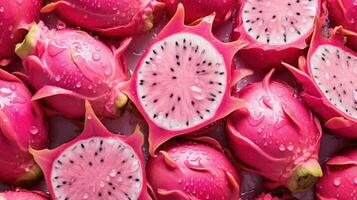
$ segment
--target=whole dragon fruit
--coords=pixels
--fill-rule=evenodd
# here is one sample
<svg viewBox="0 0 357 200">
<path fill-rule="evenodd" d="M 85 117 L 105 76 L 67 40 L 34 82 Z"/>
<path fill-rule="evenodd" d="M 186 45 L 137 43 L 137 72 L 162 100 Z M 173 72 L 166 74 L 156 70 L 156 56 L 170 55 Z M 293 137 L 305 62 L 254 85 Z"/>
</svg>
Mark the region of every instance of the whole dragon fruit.
<svg viewBox="0 0 357 200">
<path fill-rule="evenodd" d="M 186 134 L 200 129 L 224 117 L 237 108 L 241 106 L 241 101 L 231 96 L 230 91 L 231 87 L 240 76 L 244 76 L 244 73 L 235 73 L 231 74 L 231 66 L 233 54 L 245 44 L 238 41 L 233 43 L 223 43 L 214 37 L 211 31 L 214 16 L 209 16 L 203 19 L 198 25 L 192 26 L 188 26 L 184 25 L 184 9 L 181 3 L 175 15 L 168 24 L 155 39 L 151 45 L 143 55 L 136 68 L 130 81 L 123 90 L 135 104 L 138 109 L 149 124 L 149 150 L 152 155 L 160 144 L 176 136 Z"/>
<path fill-rule="evenodd" d="M 330 11 L 330 18 L 334 25 L 336 26 L 341 25 L 346 29 L 353 32 L 349 36 L 347 45 L 351 48 L 357 51 L 357 2 L 354 0 L 327 0 L 329 9 Z"/>
<path fill-rule="evenodd" d="M 35 191 L 30 191 L 19 189 L 14 190 L 16 191 L 11 191 L 1 192 L 0 195 L 0 200 L 46 200 L 48 199 L 46 195 L 41 192 Z"/>
<path fill-rule="evenodd" d="M 147 167 L 147 175 L 149 184 L 156 199 L 167 200 L 207 199 L 208 200 L 213 199 L 230 200 L 239 199 L 239 194 L 240 188 L 239 183 L 239 179 L 234 167 L 227 157 L 223 154 L 218 142 L 211 138 L 203 137 L 194 141 L 190 140 L 182 141 L 167 145 L 164 149 L 160 150 L 158 155 L 149 159 Z"/>
<path fill-rule="evenodd" d="M 283 1 L 277 0 L 261 1 L 241 0 L 240 7 L 236 17 L 234 28 L 231 36 L 233 40 L 238 38 L 244 41 L 248 41 L 249 45 L 243 48 L 237 55 L 240 60 L 247 66 L 256 69 L 266 70 L 270 68 L 281 66 L 282 61 L 289 63 L 296 63 L 299 56 L 304 54 L 304 50 L 307 46 L 306 42 L 310 37 L 314 29 L 314 19 L 319 15 L 321 3 L 321 0 L 313 0 Z"/>
<path fill-rule="evenodd" d="M 357 197 L 357 151 L 355 148 L 334 157 L 327 161 L 326 165 L 324 169 L 324 176 L 317 182 L 316 187 L 316 195 L 318 200 L 326 200 L 330 199 L 339 200 L 355 200 Z"/>
<path fill-rule="evenodd" d="M 227 0 L 223 1 L 219 0 L 208 0 L 204 1 L 194 0 L 160 0 L 165 3 L 165 8 L 169 14 L 169 15 L 173 16 L 176 10 L 179 3 L 181 3 L 184 5 L 185 9 L 190 11 L 186 13 L 185 20 L 186 23 L 191 23 L 196 21 L 215 12 L 216 13 L 215 22 L 217 24 L 221 23 L 227 20 L 231 17 L 233 9 L 237 3 L 237 0 Z"/>
<path fill-rule="evenodd" d="M 30 146 L 37 149 L 45 148 L 48 142 L 47 135 L 47 127 L 45 123 L 42 111 L 38 103 L 31 101 L 32 94 L 20 80 L 14 76 L 0 69 L 0 145 L 2 149 L 0 152 L 0 181 L 9 184 L 18 185 L 27 184 L 36 179 L 41 174 L 39 168 L 35 163 L 31 155 L 28 151 L 28 147 Z"/>
<path fill-rule="evenodd" d="M 31 23 L 38 20 L 42 4 L 42 0 L 30 0 L 20 1 L 4 0 L 0 0 L 0 46 L 1 44 L 0 53 L 0 66 L 5 66 L 10 63 L 15 56 L 14 50 L 17 43 L 22 41 L 25 36 L 28 29 Z"/>
<path fill-rule="evenodd" d="M 238 97 L 246 101 L 246 108 L 235 111 L 230 117 L 227 122 L 227 128 L 229 135 L 231 146 L 234 153 L 241 162 L 243 167 L 252 172 L 263 176 L 275 182 L 276 186 L 281 185 L 285 186 L 293 192 L 306 190 L 314 184 L 317 178 L 322 176 L 321 168 L 317 160 L 322 131 L 319 122 L 297 97 L 293 89 L 283 83 L 271 81 L 273 70 L 260 82 L 251 84 L 238 93 Z"/>
<path fill-rule="evenodd" d="M 86 199 L 94 200 L 95 199 L 118 200 L 118 199 L 145 200 L 150 199 L 147 192 L 145 172 L 145 167 L 141 150 L 144 142 L 144 137 L 138 128 L 129 136 L 115 135 L 108 131 L 95 115 L 88 101 L 86 101 L 86 119 L 84 131 L 75 139 L 52 150 L 31 150 L 36 162 L 39 164 L 43 172 L 52 198 L 57 200 Z"/>
<path fill-rule="evenodd" d="M 51 3 L 42 8 L 41 12 L 50 12 L 55 10 L 57 14 L 61 16 L 66 21 L 102 35 L 110 37 L 124 36 L 128 36 L 150 30 L 153 26 L 154 15 L 155 10 L 159 9 L 164 5 L 154 0 L 115 0 L 107 1 L 109 0 L 89 1 L 67 0 L 50 0 Z"/>
<path fill-rule="evenodd" d="M 32 100 L 46 99 L 47 103 L 56 111 L 70 118 L 79 118 L 84 116 L 85 111 L 84 104 L 84 100 L 89 100 L 93 105 L 95 111 L 101 117 L 114 117 L 118 113 L 118 109 L 124 106 L 127 102 L 127 98 L 121 91 L 121 82 L 129 80 L 126 58 L 122 55 L 130 43 L 130 39 L 124 40 L 118 49 L 111 49 L 98 40 L 83 31 L 65 29 L 61 30 L 50 30 L 41 23 L 33 26 L 23 42 L 16 46 L 16 53 L 22 58 L 24 67 L 29 74 L 27 78 L 32 87 L 37 91 Z"/>
</svg>

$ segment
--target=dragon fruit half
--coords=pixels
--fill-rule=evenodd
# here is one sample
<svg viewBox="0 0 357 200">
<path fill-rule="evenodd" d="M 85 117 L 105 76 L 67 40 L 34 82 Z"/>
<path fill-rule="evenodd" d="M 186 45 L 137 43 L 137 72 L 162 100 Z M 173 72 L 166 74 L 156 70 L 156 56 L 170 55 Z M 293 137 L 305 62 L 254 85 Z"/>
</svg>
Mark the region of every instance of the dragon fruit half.
<svg viewBox="0 0 357 200">
<path fill-rule="evenodd" d="M 273 70 L 264 78 L 262 82 L 251 84 L 238 93 L 238 97 L 247 101 L 246 108 L 235 111 L 230 117 L 227 122 L 227 127 L 233 152 L 242 163 L 243 167 L 252 172 L 259 174 L 276 182 L 275 185 L 284 185 L 292 191 L 302 191 L 312 186 L 318 177 L 322 176 L 321 168 L 317 160 L 322 131 L 319 122 L 297 97 L 293 89 L 283 83 L 271 81 Z"/>
<path fill-rule="evenodd" d="M 32 22 L 37 21 L 39 17 L 40 11 L 42 4 L 42 0 L 30 0 L 22 1 L 4 0 L 0 0 L 0 46 L 1 44 L 0 53 L 0 66 L 4 66 L 10 63 L 11 59 L 15 56 L 14 50 L 17 43 L 22 41 L 26 34 L 27 30 Z"/>
<path fill-rule="evenodd" d="M 20 80 L 14 76 L 0 69 L 0 145 L 2 149 L 0 152 L 0 181 L 10 184 L 19 185 L 26 184 L 35 179 L 41 174 L 39 168 L 35 163 L 31 155 L 28 151 L 28 147 L 30 146 L 37 149 L 45 148 L 48 142 L 47 135 L 47 127 L 44 121 L 43 113 L 38 103 L 31 101 L 32 94 Z"/>
<path fill-rule="evenodd" d="M 131 80 L 126 86 L 125 92 L 134 103 L 149 124 L 149 150 L 152 155 L 160 144 L 176 136 L 196 131 L 224 117 L 241 105 L 241 101 L 230 96 L 230 88 L 242 73 L 235 73 L 231 74 L 231 66 L 233 54 L 245 44 L 238 41 L 234 43 L 222 43 L 212 35 L 211 29 L 214 18 L 214 15 L 204 18 L 198 25 L 192 26 L 188 26 L 184 25 L 184 7 L 179 3 L 178 10 L 175 15 L 168 24 L 156 38 L 151 45 L 143 55 L 134 72 Z"/>
<path fill-rule="evenodd" d="M 19 189 L 18 189 L 14 191 L 10 191 L 2 192 L 0 194 L 0 200 L 46 200 L 48 199 L 46 195 L 41 192 L 35 191 L 30 191 Z"/>
<path fill-rule="evenodd" d="M 165 3 L 165 8 L 170 16 L 174 15 L 175 12 L 179 3 L 181 3 L 184 5 L 185 9 L 190 11 L 186 13 L 185 20 L 186 23 L 191 23 L 196 21 L 215 12 L 216 14 L 215 23 L 219 24 L 227 20 L 231 17 L 233 9 L 237 3 L 237 0 L 224 0 L 226 1 L 218 0 L 208 0 L 204 1 L 194 0 L 160 0 Z"/>
<path fill-rule="evenodd" d="M 232 33 L 232 39 L 239 39 L 244 41 L 248 41 L 250 44 L 237 53 L 239 59 L 247 66 L 252 68 L 265 70 L 274 67 L 281 66 L 282 61 L 289 63 L 296 63 L 298 57 L 304 53 L 304 50 L 307 46 L 306 42 L 310 37 L 314 29 L 314 19 L 319 15 L 321 2 L 320 0 L 307 0 L 289 1 L 271 0 L 267 1 L 253 0 L 241 0 L 239 11 L 237 14 L 233 32 Z"/>
<path fill-rule="evenodd" d="M 153 26 L 154 15 L 154 11 L 161 8 L 164 5 L 154 0 L 115 0 L 107 1 L 109 0 L 89 1 L 67 0 L 49 0 L 53 3 L 48 4 L 42 8 L 41 12 L 50 12 L 56 10 L 56 13 L 62 17 L 66 21 L 105 36 L 111 37 L 122 36 L 129 36 L 138 33 L 150 30 Z"/>
<path fill-rule="evenodd" d="M 144 137 L 137 127 L 135 131 L 132 135 L 128 136 L 115 135 L 108 131 L 101 123 L 94 113 L 88 101 L 86 101 L 86 119 L 84 131 L 75 139 L 53 150 L 31 150 L 35 160 L 40 166 L 45 175 L 45 178 L 51 195 L 53 199 L 63 200 L 80 199 L 97 199 L 116 200 L 120 199 L 143 200 L 150 199 L 147 192 L 145 172 L 143 157 L 141 150 L 144 142 Z"/>
<path fill-rule="evenodd" d="M 37 100 L 45 98 L 50 106 L 55 110 L 64 115 L 71 118 L 79 118 L 84 116 L 85 111 L 84 104 L 84 100 L 89 100 L 92 104 L 97 114 L 101 117 L 114 117 L 118 112 L 118 108 L 123 107 L 127 101 L 127 96 L 120 92 L 121 82 L 129 80 L 128 71 L 125 58 L 122 54 L 126 49 L 130 43 L 130 39 L 124 40 L 118 49 L 111 49 L 98 40 L 83 31 L 65 29 L 61 30 L 50 30 L 41 23 L 33 26 L 23 42 L 16 47 L 16 52 L 23 60 L 23 64 L 29 75 L 27 78 L 29 82 L 37 92 L 32 99 Z"/>
<path fill-rule="evenodd" d="M 234 167 L 227 157 L 221 152 L 223 152 L 218 142 L 211 138 L 207 137 L 203 137 L 193 140 L 181 141 L 163 145 L 166 147 L 159 151 L 158 155 L 149 159 L 147 167 L 147 175 L 149 184 L 156 199 L 165 200 L 172 200 L 205 199 L 209 200 L 211 199 L 232 200 L 239 199 L 239 179 Z"/>
<path fill-rule="evenodd" d="M 327 0 L 330 12 L 330 18 L 332 22 L 333 22 L 335 26 L 341 25 L 346 29 L 353 32 L 348 39 L 348 41 L 347 45 L 351 48 L 357 51 L 357 2 L 354 0 Z"/>
<path fill-rule="evenodd" d="M 355 148 L 334 157 L 327 161 L 326 165 L 324 169 L 324 176 L 317 182 L 316 187 L 316 195 L 318 200 L 328 200 L 332 199 L 337 200 L 356 200 L 357 198 L 357 149 Z"/>
</svg>

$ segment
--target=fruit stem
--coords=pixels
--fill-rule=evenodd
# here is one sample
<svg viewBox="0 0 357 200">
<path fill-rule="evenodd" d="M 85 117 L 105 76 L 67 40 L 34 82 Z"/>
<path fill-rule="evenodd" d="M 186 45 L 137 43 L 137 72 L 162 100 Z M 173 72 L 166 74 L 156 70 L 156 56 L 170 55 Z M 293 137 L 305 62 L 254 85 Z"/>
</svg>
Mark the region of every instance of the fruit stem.
<svg viewBox="0 0 357 200">
<path fill-rule="evenodd" d="M 317 179 L 317 178 L 322 177 L 322 170 L 317 160 L 313 159 L 311 159 L 297 166 L 292 175 L 290 179 L 289 188 L 292 192 L 295 192 L 304 191 L 314 185 Z"/>
<path fill-rule="evenodd" d="M 21 42 L 23 43 L 18 43 L 15 48 L 15 53 L 21 58 L 23 58 L 27 56 L 32 53 L 37 41 L 37 37 L 39 33 L 39 28 L 37 25 L 33 25 L 23 41 Z"/>
</svg>

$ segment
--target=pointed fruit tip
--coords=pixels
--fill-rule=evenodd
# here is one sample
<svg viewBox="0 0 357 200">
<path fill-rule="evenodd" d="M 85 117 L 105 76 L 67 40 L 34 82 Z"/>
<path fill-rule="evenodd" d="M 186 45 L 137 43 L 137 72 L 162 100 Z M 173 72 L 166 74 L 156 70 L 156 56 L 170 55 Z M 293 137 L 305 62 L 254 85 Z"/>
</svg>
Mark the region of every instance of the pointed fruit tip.
<svg viewBox="0 0 357 200">
<path fill-rule="evenodd" d="M 25 38 L 21 43 L 16 44 L 15 51 L 15 52 L 19 57 L 23 59 L 24 58 L 28 55 L 32 53 L 36 45 L 37 39 L 39 35 L 39 27 L 37 24 L 33 24 L 31 28 Z"/>
<path fill-rule="evenodd" d="M 125 94 L 120 92 L 117 96 L 116 101 L 115 99 L 115 104 L 118 109 L 122 109 L 127 104 L 128 100 L 127 94 L 126 96 Z"/>
<path fill-rule="evenodd" d="M 323 173 L 320 165 L 317 160 L 313 159 L 311 159 L 299 165 L 294 171 L 290 179 L 289 188 L 292 192 L 297 192 L 304 191 L 308 189 L 313 186 L 319 177 L 322 177 Z"/>
</svg>

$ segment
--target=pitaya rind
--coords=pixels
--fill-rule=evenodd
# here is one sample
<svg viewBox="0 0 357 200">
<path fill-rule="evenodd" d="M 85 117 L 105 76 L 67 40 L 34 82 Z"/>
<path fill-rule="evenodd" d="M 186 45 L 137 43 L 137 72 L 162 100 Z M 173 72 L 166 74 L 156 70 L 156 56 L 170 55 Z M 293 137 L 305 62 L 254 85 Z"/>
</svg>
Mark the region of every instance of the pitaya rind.
<svg viewBox="0 0 357 200">
<path fill-rule="evenodd" d="M 37 191 L 29 191 L 21 189 L 16 189 L 15 191 L 11 191 L 1 192 L 0 195 L 0 200 L 48 200 L 48 198 L 43 192 Z"/>
<path fill-rule="evenodd" d="M 194 140 L 177 141 L 165 144 L 160 150 L 158 155 L 149 159 L 147 167 L 147 176 L 150 187 L 154 195 L 155 199 L 166 200 L 172 200 L 170 199 L 181 200 L 215 199 L 230 200 L 239 199 L 239 193 L 240 189 L 239 182 L 239 178 L 233 165 L 225 155 L 218 142 L 211 138 L 205 137 L 201 137 Z"/>
<path fill-rule="evenodd" d="M 330 129 L 333 133 L 352 138 L 357 138 L 357 87 L 356 82 L 357 72 L 354 66 L 357 66 L 357 54 L 353 51 L 344 46 L 344 38 L 342 34 L 348 33 L 341 27 L 337 27 L 328 31 L 330 35 L 327 37 L 323 36 L 323 22 L 325 18 L 321 18 L 319 21 L 313 37 L 310 49 L 308 53 L 307 59 L 300 57 L 299 70 L 287 64 L 284 64 L 303 86 L 302 97 L 312 110 L 318 114 L 325 126 Z"/>
<path fill-rule="evenodd" d="M 136 68 L 131 79 L 123 90 L 134 103 L 149 125 L 149 150 L 150 154 L 154 154 L 159 145 L 173 137 L 196 131 L 224 117 L 244 103 L 240 100 L 232 97 L 230 93 L 232 82 L 237 80 L 235 76 L 240 73 L 231 73 L 232 56 L 245 44 L 239 41 L 232 43 L 223 43 L 214 37 L 211 31 L 214 15 L 206 17 L 198 24 L 194 26 L 186 26 L 184 23 L 184 8 L 180 3 L 178 9 L 175 15 L 163 30 L 160 32 L 151 45 L 143 55 Z M 161 55 L 167 51 L 169 55 Z"/>
<path fill-rule="evenodd" d="M 50 30 L 41 23 L 33 26 L 23 42 L 16 46 L 16 53 L 22 58 L 24 67 L 29 74 L 28 81 L 37 92 L 34 96 L 33 100 L 45 99 L 52 109 L 67 117 L 74 118 L 80 118 L 84 116 L 85 111 L 84 104 L 84 100 L 89 100 L 92 104 L 97 114 L 101 117 L 114 117 L 119 114 L 120 108 L 124 107 L 128 99 L 121 91 L 121 83 L 127 81 L 129 77 L 126 60 L 123 54 L 130 42 L 131 38 L 126 39 L 122 41 L 121 46 L 117 49 L 111 49 L 101 42 L 83 31 L 72 30 L 68 29 L 58 30 Z"/>
<path fill-rule="evenodd" d="M 282 185 L 294 192 L 306 190 L 314 184 L 317 178 L 322 176 L 321 168 L 317 160 L 322 131 L 319 122 L 297 97 L 293 89 L 285 83 L 271 81 L 273 70 L 260 82 L 251 84 L 246 87 L 237 94 L 238 97 L 246 101 L 246 107 L 242 109 L 237 110 L 231 114 L 227 121 L 227 129 L 232 151 L 240 162 L 242 167 L 249 171 L 263 176 L 275 182 L 275 186 Z"/>
<path fill-rule="evenodd" d="M 41 9 L 41 12 L 46 13 L 54 11 L 66 21 L 72 24 L 77 25 L 86 29 L 108 37 L 122 37 L 144 32 L 152 29 L 154 21 L 155 11 L 162 8 L 163 4 L 155 0 L 116 0 L 110 1 L 102 0 L 94 2 L 90 1 L 64 0 L 50 0 L 53 1 Z"/>
<path fill-rule="evenodd" d="M 237 53 L 237 57 L 247 66 L 254 69 L 266 70 L 272 68 L 281 66 L 282 61 L 293 64 L 296 63 L 299 56 L 304 54 L 308 41 L 314 30 L 314 23 L 315 17 L 319 15 L 320 11 L 321 1 L 317 0 L 282 1 L 276 0 L 271 1 L 247 0 L 242 0 L 235 19 L 234 28 L 231 36 L 233 40 L 238 39 L 250 43 Z"/>
<path fill-rule="evenodd" d="M 357 198 L 357 152 L 355 148 L 351 149 L 331 158 L 332 159 L 328 160 L 324 168 L 324 176 L 317 182 L 316 187 L 316 194 L 317 200 L 327 200 L 331 199 L 340 200 L 356 200 Z"/>
<path fill-rule="evenodd" d="M 34 161 L 31 155 L 28 151 L 29 146 L 36 149 L 46 148 L 48 142 L 47 131 L 47 125 L 45 122 L 42 110 L 39 104 L 31 101 L 32 95 L 23 82 L 16 77 L 0 69 L 0 116 L 1 120 L 0 125 L 0 135 L 1 133 L 0 146 L 4 149 L 0 151 L 0 179 L 2 182 L 14 185 L 27 185 L 34 181 L 41 175 L 41 171 Z"/>
<path fill-rule="evenodd" d="M 145 166 L 142 153 L 142 147 L 144 143 L 144 137 L 137 126 L 134 133 L 129 136 L 115 135 L 108 131 L 96 116 L 88 101 L 86 101 L 86 108 L 85 127 L 81 135 L 73 140 L 60 146 L 52 150 L 30 150 L 45 175 L 45 178 L 51 195 L 53 199 L 82 199 L 87 197 L 89 199 L 98 199 L 99 197 L 110 200 L 119 199 L 146 200 L 150 198 L 147 192 L 145 172 Z"/>
</svg>

